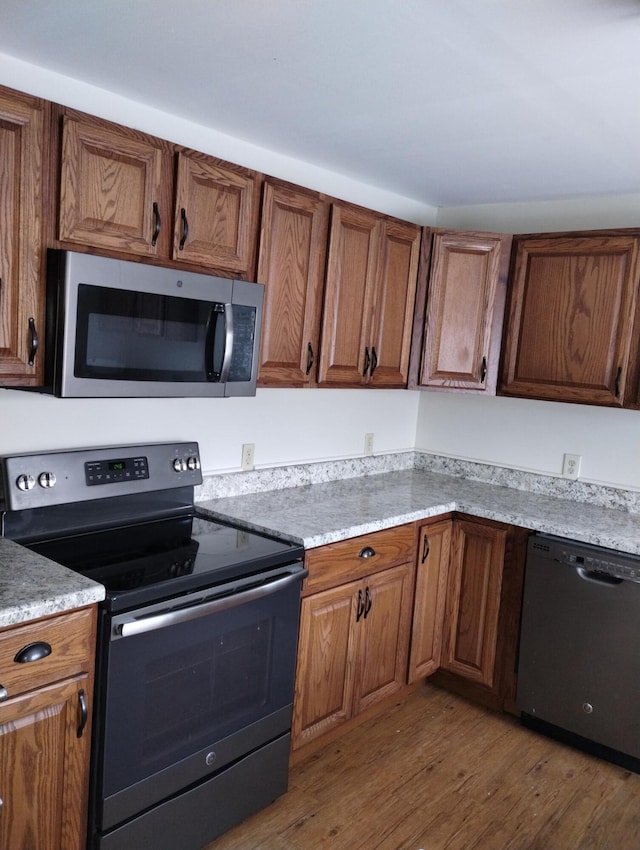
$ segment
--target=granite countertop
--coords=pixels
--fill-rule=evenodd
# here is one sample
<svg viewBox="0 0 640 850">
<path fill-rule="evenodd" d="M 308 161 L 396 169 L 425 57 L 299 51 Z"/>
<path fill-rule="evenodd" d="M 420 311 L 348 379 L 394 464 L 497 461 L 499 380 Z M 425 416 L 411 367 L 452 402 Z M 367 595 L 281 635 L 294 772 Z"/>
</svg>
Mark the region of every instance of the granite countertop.
<svg viewBox="0 0 640 850">
<path fill-rule="evenodd" d="M 105 590 L 103 586 L 5 538 L 0 538 L 0 627 L 14 625 L 43 617 L 60 613 L 100 601 L 105 598 Z"/>
<path fill-rule="evenodd" d="M 429 471 L 406 470 L 200 502 L 197 506 L 214 517 L 240 523 L 251 529 L 275 533 L 311 548 L 397 525 L 453 511 L 457 511 L 634 554 L 640 554 L 640 514 L 593 505 Z"/>
</svg>

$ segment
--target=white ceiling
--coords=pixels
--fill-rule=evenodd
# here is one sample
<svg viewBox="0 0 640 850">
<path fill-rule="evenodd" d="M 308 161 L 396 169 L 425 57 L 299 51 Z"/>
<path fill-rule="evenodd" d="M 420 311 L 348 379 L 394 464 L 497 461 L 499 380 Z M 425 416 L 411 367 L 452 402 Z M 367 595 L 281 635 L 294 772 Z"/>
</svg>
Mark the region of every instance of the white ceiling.
<svg viewBox="0 0 640 850">
<path fill-rule="evenodd" d="M 0 0 L 0 52 L 84 81 L 261 146 L 434 206 L 445 206 L 640 192 L 640 0 L 178 0 Z"/>
</svg>

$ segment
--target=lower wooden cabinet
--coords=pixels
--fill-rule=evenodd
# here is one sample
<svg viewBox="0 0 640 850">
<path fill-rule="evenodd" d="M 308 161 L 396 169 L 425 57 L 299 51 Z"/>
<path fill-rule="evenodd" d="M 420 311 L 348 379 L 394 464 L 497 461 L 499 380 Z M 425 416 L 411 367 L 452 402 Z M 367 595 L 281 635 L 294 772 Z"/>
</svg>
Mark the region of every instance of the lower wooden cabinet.
<svg viewBox="0 0 640 850">
<path fill-rule="evenodd" d="M 517 648 L 526 541 L 530 531 L 491 521 L 462 516 L 453 520 L 445 606 L 441 614 L 443 620 L 440 668 L 433 677 L 433 681 L 493 708 L 513 710 L 515 699 Z M 420 603 L 416 595 L 416 606 Z"/>
<path fill-rule="evenodd" d="M 336 562 L 336 581 L 352 575 L 360 562 L 361 577 L 311 594 L 302 599 L 300 635 L 292 736 L 294 750 L 318 738 L 405 687 L 409 643 L 414 569 L 414 531 L 412 525 L 398 528 L 374 534 L 315 550 L 309 565 L 311 589 L 314 581 L 330 582 L 332 559 Z M 385 567 L 385 561 L 403 560 L 401 564 Z"/>
<path fill-rule="evenodd" d="M 86 817 L 95 641 L 95 611 L 88 609 L 83 610 L 0 631 L 0 684 L 7 696 L 0 704 L 0 847 L 15 850 L 82 850 L 86 847 Z M 22 648 L 49 646 L 49 654 L 25 663 L 19 663 L 16 658 Z"/>
</svg>

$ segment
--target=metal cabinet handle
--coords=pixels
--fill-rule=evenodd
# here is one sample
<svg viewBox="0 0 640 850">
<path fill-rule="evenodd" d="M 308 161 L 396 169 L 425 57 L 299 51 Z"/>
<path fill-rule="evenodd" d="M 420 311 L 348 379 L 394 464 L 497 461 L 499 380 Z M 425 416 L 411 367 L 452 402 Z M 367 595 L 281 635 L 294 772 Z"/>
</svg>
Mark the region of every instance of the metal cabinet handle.
<svg viewBox="0 0 640 850">
<path fill-rule="evenodd" d="M 370 359 L 369 348 L 365 346 L 365 359 L 363 373 L 363 377 L 366 377 L 370 364 Z"/>
<path fill-rule="evenodd" d="M 481 365 L 480 376 L 480 382 L 483 383 L 485 382 L 487 371 L 487 361 L 485 356 L 483 356 Z"/>
<path fill-rule="evenodd" d="M 366 604 L 364 612 L 364 619 L 366 619 L 371 610 L 372 606 L 372 598 L 370 590 L 367 585 L 365 592 L 366 600 Z"/>
<path fill-rule="evenodd" d="M 182 234 L 179 245 L 179 250 L 183 250 L 189 233 L 189 228 L 188 221 L 185 208 L 181 208 Z"/>
<path fill-rule="evenodd" d="M 156 247 L 158 237 L 160 233 L 161 227 L 161 216 L 160 218 L 158 203 L 153 201 L 154 230 L 153 231 L 151 243 L 152 247 Z"/>
<path fill-rule="evenodd" d="M 364 558 L 369 558 L 374 557 L 376 553 L 374 549 L 369 546 L 365 546 L 359 553 L 359 557 Z"/>
<path fill-rule="evenodd" d="M 14 658 L 14 662 L 21 663 L 29 663 L 41 660 L 51 654 L 52 650 L 51 646 L 47 642 L 34 642 L 25 646 L 18 652 Z"/>
<path fill-rule="evenodd" d="M 373 377 L 375 371 L 378 365 L 378 359 L 375 347 L 376 346 L 372 346 L 371 351 L 372 363 L 371 361 L 370 377 Z"/>
<path fill-rule="evenodd" d="M 82 736 L 88 721 L 88 709 L 84 689 L 80 689 L 78 693 L 78 698 L 80 713 L 80 722 L 77 731 L 77 738 L 81 738 Z"/>
<path fill-rule="evenodd" d="M 34 365 L 35 358 L 39 345 L 39 339 L 34 318 L 29 316 L 28 322 L 31 339 L 28 361 L 29 367 Z"/>
<path fill-rule="evenodd" d="M 430 547 L 428 536 L 425 532 L 423 540 L 423 550 L 421 559 L 421 563 L 424 563 L 429 555 Z"/>
<path fill-rule="evenodd" d="M 365 608 L 365 601 L 361 588 L 358 591 L 358 604 L 356 618 L 356 623 L 360 620 L 364 612 Z"/>
<path fill-rule="evenodd" d="M 620 397 L 620 382 L 622 374 L 622 366 L 619 366 L 617 371 L 614 390 L 615 390 L 615 397 L 618 398 Z"/>
<path fill-rule="evenodd" d="M 314 354 L 311 342 L 308 342 L 308 354 L 306 371 L 306 375 L 309 375 L 314 364 Z"/>
<path fill-rule="evenodd" d="M 6 688 L 4 686 L 0 685 L 0 702 L 6 700 L 8 697 L 8 692 Z"/>
</svg>

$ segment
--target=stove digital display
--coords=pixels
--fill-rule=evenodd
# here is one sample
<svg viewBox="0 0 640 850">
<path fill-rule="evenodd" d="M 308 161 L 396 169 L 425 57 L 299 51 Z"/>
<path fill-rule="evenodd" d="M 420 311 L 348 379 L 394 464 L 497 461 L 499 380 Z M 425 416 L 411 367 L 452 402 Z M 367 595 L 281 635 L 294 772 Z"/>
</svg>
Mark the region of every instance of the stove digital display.
<svg viewBox="0 0 640 850">
<path fill-rule="evenodd" d="M 85 478 L 87 486 L 92 486 L 137 480 L 149 478 L 148 460 L 144 455 L 139 457 L 125 458 L 110 460 L 91 461 L 85 463 Z"/>
</svg>

